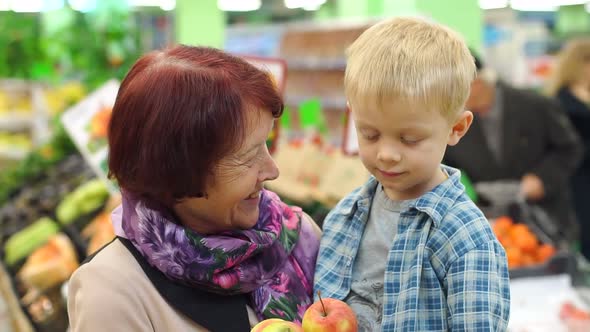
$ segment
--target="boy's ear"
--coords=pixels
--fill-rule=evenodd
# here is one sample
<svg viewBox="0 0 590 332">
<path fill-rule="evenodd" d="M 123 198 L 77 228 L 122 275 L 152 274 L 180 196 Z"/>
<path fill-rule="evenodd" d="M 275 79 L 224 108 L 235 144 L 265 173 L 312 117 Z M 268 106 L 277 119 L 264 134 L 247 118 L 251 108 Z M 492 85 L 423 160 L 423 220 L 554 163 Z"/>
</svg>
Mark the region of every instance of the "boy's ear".
<svg viewBox="0 0 590 332">
<path fill-rule="evenodd" d="M 451 130 L 447 144 L 453 146 L 457 144 L 460 140 L 468 131 L 473 121 L 473 112 L 466 110 L 459 115 L 452 126 Z"/>
</svg>

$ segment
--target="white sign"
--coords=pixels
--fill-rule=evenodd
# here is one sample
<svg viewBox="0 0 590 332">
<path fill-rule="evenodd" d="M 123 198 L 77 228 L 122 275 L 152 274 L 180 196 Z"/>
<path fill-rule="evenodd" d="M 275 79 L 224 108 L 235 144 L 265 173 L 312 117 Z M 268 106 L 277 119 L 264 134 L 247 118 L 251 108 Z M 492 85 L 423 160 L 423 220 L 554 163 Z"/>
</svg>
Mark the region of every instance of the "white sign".
<svg viewBox="0 0 590 332">
<path fill-rule="evenodd" d="M 63 113 L 61 120 L 65 129 L 86 161 L 99 177 L 104 180 L 107 185 L 112 192 L 118 191 L 115 184 L 107 178 L 108 170 L 108 166 L 107 162 L 108 152 L 107 129 L 120 84 L 115 80 L 110 80 L 77 104 Z"/>
</svg>

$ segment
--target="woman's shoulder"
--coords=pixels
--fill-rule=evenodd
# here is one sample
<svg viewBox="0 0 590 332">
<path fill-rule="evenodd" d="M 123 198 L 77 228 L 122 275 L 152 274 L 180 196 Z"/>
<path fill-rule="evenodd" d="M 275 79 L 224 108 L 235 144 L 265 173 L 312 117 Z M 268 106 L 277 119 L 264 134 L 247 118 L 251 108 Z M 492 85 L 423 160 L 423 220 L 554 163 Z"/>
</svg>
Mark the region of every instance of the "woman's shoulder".
<svg viewBox="0 0 590 332">
<path fill-rule="evenodd" d="M 141 268 L 133 256 L 123 244 L 116 237 L 115 239 L 90 256 L 85 260 L 74 274 L 79 271 L 89 271 L 93 274 L 102 275 L 107 274 L 117 278 L 123 277 L 128 278 L 134 276 L 141 276 L 142 274 Z"/>
<path fill-rule="evenodd" d="M 127 249 L 119 240 L 116 239 L 104 247 L 84 261 L 76 271 L 72 275 L 69 282 L 69 292 L 74 294 L 82 288 L 89 294 L 94 293 L 94 290 L 98 290 L 97 295 L 107 295 L 106 297 L 100 296 L 103 300 L 108 300 L 108 295 L 112 293 L 120 294 L 125 293 L 132 295 L 137 287 L 141 287 L 147 280 L 138 263 Z M 87 298 L 90 301 L 99 300 L 99 298 Z M 91 287 L 93 292 L 88 292 Z"/>
<path fill-rule="evenodd" d="M 119 326 L 124 326 L 134 330 L 141 330 L 149 328 L 149 321 L 143 297 L 146 290 L 146 284 L 140 268 L 133 257 L 119 241 L 115 240 L 103 248 L 80 266 L 74 273 L 69 281 L 68 292 L 68 311 L 73 331 L 93 331 L 115 329 Z"/>
</svg>

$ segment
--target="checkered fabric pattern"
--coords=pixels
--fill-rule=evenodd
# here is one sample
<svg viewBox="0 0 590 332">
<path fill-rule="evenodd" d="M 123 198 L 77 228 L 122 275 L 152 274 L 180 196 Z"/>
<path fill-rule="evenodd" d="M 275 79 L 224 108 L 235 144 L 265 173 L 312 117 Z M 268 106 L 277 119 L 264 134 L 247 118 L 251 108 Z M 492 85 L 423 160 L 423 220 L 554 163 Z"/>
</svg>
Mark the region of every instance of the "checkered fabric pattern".
<svg viewBox="0 0 590 332">
<path fill-rule="evenodd" d="M 494 235 L 486 218 L 470 199 L 465 195 L 459 170 L 442 165 L 449 176 L 447 180 L 419 198 L 401 212 L 397 235 L 392 241 L 384 276 L 384 298 L 382 318 L 382 331 L 506 331 L 509 318 L 510 304 L 509 276 L 505 251 Z M 372 198 L 378 185 L 376 178 L 371 178 L 367 183 L 344 198 L 324 221 L 322 241 L 315 274 L 315 290 L 321 290 L 322 296 L 344 300 L 350 291 L 352 270 L 355 259 L 368 218 Z"/>
</svg>

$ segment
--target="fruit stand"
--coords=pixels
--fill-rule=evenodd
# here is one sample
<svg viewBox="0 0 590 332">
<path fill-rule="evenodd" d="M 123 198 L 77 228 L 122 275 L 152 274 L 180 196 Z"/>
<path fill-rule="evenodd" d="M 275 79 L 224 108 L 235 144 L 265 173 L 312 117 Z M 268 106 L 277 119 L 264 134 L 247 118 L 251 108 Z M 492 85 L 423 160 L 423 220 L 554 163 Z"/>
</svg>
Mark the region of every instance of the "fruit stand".
<svg viewBox="0 0 590 332">
<path fill-rule="evenodd" d="M 65 331 L 68 325 L 62 286 L 85 257 L 112 239 L 114 233 L 107 214 L 102 213 L 105 208 L 110 210 L 115 202 L 105 184 L 78 151 L 58 118 L 49 120 L 64 108 L 83 97 L 83 90 L 79 84 L 67 84 L 61 87 L 43 90 L 42 101 L 46 107 L 49 139 L 40 140 L 11 165 L 6 165 L 0 173 L 0 331 Z M 22 103 L 29 103 L 29 99 L 18 99 Z M 16 105 L 13 101 L 4 105 Z M 30 130 L 28 123 L 22 125 Z"/>
<path fill-rule="evenodd" d="M 80 155 L 74 153 L 46 169 L 20 189 L 13 193 L 0 210 L 1 235 L 3 244 L 0 250 L 1 261 L 7 272 L 12 286 L 13 296 L 36 331 L 64 331 L 67 327 L 67 316 L 61 290 L 62 285 L 88 254 L 110 240 L 114 234 L 109 222 L 105 228 L 104 215 L 101 213 L 110 195 L 102 181 L 98 180 Z"/>
</svg>

